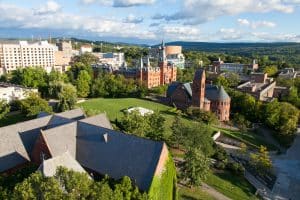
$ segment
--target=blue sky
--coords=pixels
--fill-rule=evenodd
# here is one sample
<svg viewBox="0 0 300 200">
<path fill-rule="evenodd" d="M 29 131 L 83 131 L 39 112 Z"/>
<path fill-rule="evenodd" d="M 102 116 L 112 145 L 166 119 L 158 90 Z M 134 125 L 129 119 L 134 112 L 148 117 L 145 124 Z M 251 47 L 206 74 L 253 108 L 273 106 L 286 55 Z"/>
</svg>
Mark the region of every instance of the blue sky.
<svg viewBox="0 0 300 200">
<path fill-rule="evenodd" d="M 180 41 L 225 42 L 300 42 L 300 28 L 299 24 L 300 16 L 300 0 L 177 0 L 50 0 L 46 1 L 36 0 L 0 0 L 0 37 L 17 37 L 22 38 L 37 37 L 74 37 L 90 39 L 154 44 L 163 39 L 167 41 Z"/>
</svg>

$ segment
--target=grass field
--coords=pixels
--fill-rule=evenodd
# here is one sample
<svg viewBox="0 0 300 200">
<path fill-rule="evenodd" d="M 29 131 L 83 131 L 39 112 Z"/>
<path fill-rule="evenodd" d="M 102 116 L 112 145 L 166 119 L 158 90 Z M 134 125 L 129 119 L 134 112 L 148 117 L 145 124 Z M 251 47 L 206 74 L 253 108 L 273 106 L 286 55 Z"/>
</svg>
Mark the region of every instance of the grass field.
<svg viewBox="0 0 300 200">
<path fill-rule="evenodd" d="M 279 149 L 275 146 L 267 142 L 266 142 L 264 138 L 254 133 L 250 132 L 246 132 L 227 130 L 229 129 L 223 129 L 212 127 L 214 131 L 215 130 L 219 130 L 226 136 L 240 141 L 251 147 L 258 148 L 260 147 L 260 145 L 266 146 L 268 149 L 269 150 L 277 150 Z"/>
<path fill-rule="evenodd" d="M 211 196 L 207 193 L 199 188 L 195 188 L 191 189 L 186 187 L 179 187 L 178 190 L 179 196 L 179 200 L 215 200 L 215 198 Z"/>
<path fill-rule="evenodd" d="M 77 106 L 82 108 L 86 111 L 89 111 L 102 113 L 106 113 L 113 124 L 115 120 L 116 119 L 120 119 L 123 115 L 123 110 L 127 109 L 131 107 L 142 107 L 153 110 L 154 111 L 160 111 L 163 116 L 164 116 L 166 120 L 165 125 L 166 130 L 166 134 L 171 134 L 171 130 L 170 128 L 174 120 L 175 114 L 169 111 L 173 109 L 173 108 L 162 104 L 146 100 L 134 98 L 120 98 L 116 99 L 108 98 L 98 98 L 96 99 L 91 99 L 86 101 L 82 103 L 77 104 Z M 191 123 L 191 121 L 183 118 L 183 121 L 187 123 Z"/>
<path fill-rule="evenodd" d="M 258 199 L 254 196 L 255 190 L 255 188 L 246 180 L 242 177 L 240 177 L 236 175 L 232 175 L 231 173 L 227 172 L 221 172 L 219 173 L 210 173 L 206 181 L 205 182 L 226 196 L 234 200 L 239 200 L 243 199 L 244 200 L 249 200 Z"/>
</svg>

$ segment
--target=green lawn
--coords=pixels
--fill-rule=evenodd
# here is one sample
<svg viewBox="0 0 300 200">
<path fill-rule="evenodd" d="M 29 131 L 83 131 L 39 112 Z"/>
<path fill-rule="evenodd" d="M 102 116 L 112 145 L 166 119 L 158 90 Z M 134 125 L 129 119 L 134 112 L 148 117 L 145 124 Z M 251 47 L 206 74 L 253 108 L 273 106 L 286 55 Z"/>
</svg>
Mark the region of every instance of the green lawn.
<svg viewBox="0 0 300 200">
<path fill-rule="evenodd" d="M 103 113 L 105 112 L 113 124 L 115 120 L 115 118 L 119 119 L 123 116 L 123 112 L 122 111 L 128 108 L 133 107 L 142 107 L 153 110 L 154 111 L 160 111 L 163 116 L 164 116 L 166 120 L 165 125 L 166 130 L 166 134 L 171 134 L 171 130 L 170 128 L 174 120 L 175 114 L 169 111 L 173 109 L 173 108 L 162 104 L 146 100 L 134 98 L 102 98 L 99 98 L 95 99 L 90 99 L 82 103 L 77 104 L 77 106 L 82 108 L 86 111 L 89 111 Z M 191 121 L 183 118 L 184 122 L 190 123 Z"/>
<path fill-rule="evenodd" d="M 259 136 L 259 135 L 252 132 L 248 132 L 234 131 L 226 129 L 222 129 L 214 127 L 211 128 L 216 131 L 219 130 L 226 136 L 236 139 L 244 143 L 249 146 L 256 148 L 259 148 L 261 144 L 262 145 L 265 146 L 270 150 L 278 150 L 276 146 L 265 141 L 263 137 Z"/>
<path fill-rule="evenodd" d="M 179 196 L 179 200 L 215 200 L 215 198 L 211 196 L 207 193 L 206 192 L 201 190 L 200 188 L 196 188 L 192 189 L 185 187 L 179 187 L 178 190 Z"/>
<path fill-rule="evenodd" d="M 5 118 L 0 119 L 0 127 L 6 126 L 18 123 L 19 122 L 21 122 L 32 119 L 32 117 L 28 117 L 25 115 L 20 113 L 18 114 L 6 116 Z"/>
<path fill-rule="evenodd" d="M 232 174 L 228 172 L 221 172 L 219 173 L 211 173 L 209 174 L 207 179 L 205 182 L 226 196 L 233 199 L 234 200 L 248 200 L 257 199 L 254 194 L 255 193 L 255 189 L 245 178 L 235 175 Z"/>
</svg>

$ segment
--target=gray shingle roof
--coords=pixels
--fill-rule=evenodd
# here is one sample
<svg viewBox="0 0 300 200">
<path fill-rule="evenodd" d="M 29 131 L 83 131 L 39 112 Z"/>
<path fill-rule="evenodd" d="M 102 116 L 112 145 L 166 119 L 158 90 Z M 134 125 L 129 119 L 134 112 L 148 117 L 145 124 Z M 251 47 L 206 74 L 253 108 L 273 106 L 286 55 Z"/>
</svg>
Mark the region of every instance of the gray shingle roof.
<svg viewBox="0 0 300 200">
<path fill-rule="evenodd" d="M 56 157 L 53 157 L 47 160 L 44 160 L 42 164 L 39 166 L 38 170 L 41 171 L 44 176 L 49 177 L 54 176 L 56 173 L 57 168 L 61 166 L 66 168 L 77 172 L 86 173 L 86 172 L 82 167 L 75 159 L 76 158 L 72 157 L 68 151 L 67 151 Z"/>
<path fill-rule="evenodd" d="M 230 99 L 230 98 L 227 93 L 221 85 L 221 87 L 214 85 L 206 85 L 205 92 L 205 98 L 206 96 L 209 100 L 218 101 L 222 101 Z"/>
<path fill-rule="evenodd" d="M 37 139 L 41 129 L 52 128 L 59 125 L 69 123 L 73 121 L 72 119 L 80 119 L 84 118 L 84 112 L 80 109 L 77 109 L 53 115 L 50 115 L 31 120 L 0 128 L 0 157 L 2 160 L 6 158 L 7 162 L 0 162 L 0 172 L 10 169 L 12 165 L 16 166 L 22 164 L 31 160 L 31 155 L 36 139 Z"/>
<path fill-rule="evenodd" d="M 167 91 L 167 97 L 170 97 L 176 89 L 178 86 L 179 85 L 181 84 L 178 82 L 173 82 L 168 86 Z"/>
<path fill-rule="evenodd" d="M 163 146 L 163 142 L 158 142 L 126 134 L 107 128 L 102 127 L 92 123 L 95 119 L 99 119 L 106 115 L 100 115 L 100 117 L 96 116 L 91 120 L 86 119 L 47 130 L 43 131 L 43 135 L 53 157 L 59 155 L 68 149 L 71 155 L 75 156 L 76 160 L 83 166 L 96 172 L 103 175 L 107 174 L 114 179 L 119 179 L 125 176 L 129 176 L 139 188 L 145 191 L 149 189 Z M 104 134 L 107 134 L 107 143 L 104 138 Z M 99 124 L 103 124 L 101 121 Z"/>
<path fill-rule="evenodd" d="M 30 155 L 32 151 L 35 142 L 38 136 L 40 129 L 46 126 L 49 121 L 51 116 L 48 116 L 36 119 L 0 128 L 0 159 L 7 159 L 7 162 L 0 162 L 0 166 L 1 172 L 11 168 L 11 166 L 14 162 L 14 166 L 22 164 L 30 160 Z"/>
<path fill-rule="evenodd" d="M 223 86 L 218 87 L 220 86 L 206 84 L 205 89 L 205 97 L 206 99 L 215 101 L 217 101 L 215 100 L 222 101 L 230 99 L 229 95 L 227 93 L 223 87 Z M 190 82 L 186 83 L 184 83 L 182 84 L 183 88 L 190 98 L 192 97 L 192 83 Z M 169 91 L 168 97 L 170 97 L 173 93 L 180 83 L 177 83 L 176 86 L 176 88 Z M 175 86 L 176 85 L 172 86 L 175 87 Z"/>
<path fill-rule="evenodd" d="M 55 115 L 63 117 L 70 119 L 76 120 L 80 120 L 85 118 L 85 115 L 82 109 L 78 108 L 79 109 L 75 109 L 67 111 L 60 113 L 55 114 Z"/>
<path fill-rule="evenodd" d="M 69 120 L 61 117 L 66 116 L 70 118 L 81 118 L 82 111 L 77 111 L 62 113 L 55 116 L 48 116 L 6 127 L 0 129 L 0 172 L 4 171 L 22 163 L 30 161 L 30 155 L 35 142 L 39 134 L 42 134 L 48 147 L 52 157 L 60 156 L 67 151 L 70 156 L 74 158 L 84 167 L 103 175 L 107 174 L 116 180 L 128 175 L 141 190 L 147 191 L 151 184 L 164 146 L 163 142 L 154 141 L 126 134 L 113 130 L 111 125 L 105 114 L 101 114 L 93 117 L 76 121 Z M 49 172 L 53 173 L 55 167 L 60 164 L 73 166 L 73 164 L 69 159 L 56 161 L 49 166 Z M 45 164 L 41 170 L 45 170 Z"/>
<path fill-rule="evenodd" d="M 81 120 L 79 121 L 94 125 L 99 126 L 110 129 L 114 129 L 113 128 L 109 120 L 106 115 L 106 114 L 102 113 L 104 114 L 100 114 L 95 116 L 89 117 Z"/>
</svg>

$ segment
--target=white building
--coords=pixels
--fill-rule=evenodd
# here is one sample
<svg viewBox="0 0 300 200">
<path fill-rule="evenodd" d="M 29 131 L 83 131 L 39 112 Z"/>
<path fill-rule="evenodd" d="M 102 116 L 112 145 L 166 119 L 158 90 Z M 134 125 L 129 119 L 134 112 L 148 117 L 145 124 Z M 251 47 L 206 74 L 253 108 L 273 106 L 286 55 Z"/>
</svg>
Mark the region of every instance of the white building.
<svg viewBox="0 0 300 200">
<path fill-rule="evenodd" d="M 97 64 L 104 65 L 108 65 L 112 67 L 116 67 L 117 68 L 122 66 L 125 61 L 125 58 L 124 53 L 114 53 L 111 52 L 107 53 L 93 53 L 93 55 L 95 55 L 99 59 Z"/>
<path fill-rule="evenodd" d="M 88 53 L 92 53 L 92 46 L 90 45 L 82 45 L 80 48 L 79 54 L 80 53 L 81 54 Z"/>
<path fill-rule="evenodd" d="M 175 65 L 177 67 L 181 69 L 184 69 L 185 67 L 185 58 L 183 54 L 181 53 L 179 54 L 171 54 L 167 55 L 167 62 L 171 64 L 171 65 Z"/>
<path fill-rule="evenodd" d="M 32 66 L 37 66 L 45 68 L 48 67 L 53 67 L 55 64 L 55 59 L 54 52 L 57 51 L 57 46 L 50 44 L 46 41 L 42 41 L 33 43 L 29 43 L 26 41 L 20 41 L 17 43 L 0 43 L 0 67 L 2 69 L 3 73 L 7 73 L 11 71 L 15 70 L 20 67 L 21 68 Z"/>
<path fill-rule="evenodd" d="M 37 93 L 38 91 L 37 89 L 29 88 L 18 85 L 16 85 L 5 83 L 1 83 L 0 81 L 0 101 L 3 100 L 8 103 L 15 100 L 21 100 L 26 98 L 30 92 L 34 92 Z"/>
</svg>

